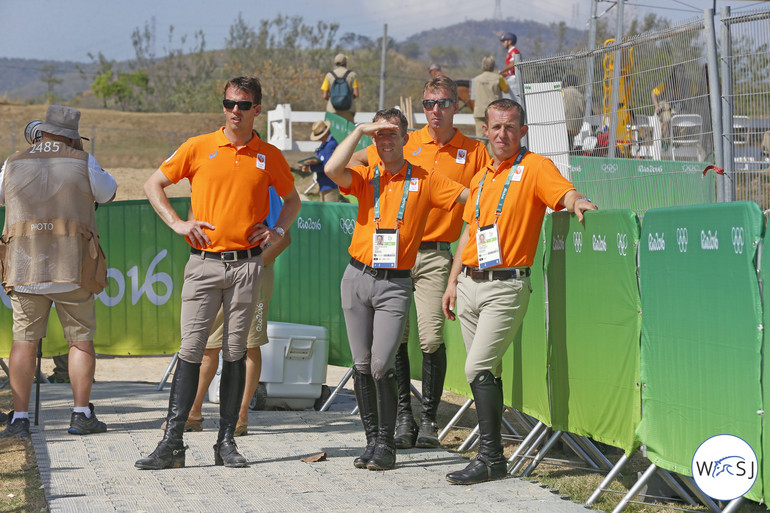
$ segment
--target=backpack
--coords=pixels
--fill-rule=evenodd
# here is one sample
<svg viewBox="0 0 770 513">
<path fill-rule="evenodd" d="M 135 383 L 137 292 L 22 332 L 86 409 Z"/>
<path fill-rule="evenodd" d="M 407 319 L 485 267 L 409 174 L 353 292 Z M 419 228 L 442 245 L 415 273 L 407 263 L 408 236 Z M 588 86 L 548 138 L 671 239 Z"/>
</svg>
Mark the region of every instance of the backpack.
<svg viewBox="0 0 770 513">
<path fill-rule="evenodd" d="M 348 69 L 342 77 L 338 77 L 333 71 L 331 73 L 335 79 L 330 88 L 330 101 L 333 107 L 337 110 L 349 110 L 352 105 L 353 96 L 351 88 L 347 82 L 347 76 L 352 72 Z"/>
</svg>

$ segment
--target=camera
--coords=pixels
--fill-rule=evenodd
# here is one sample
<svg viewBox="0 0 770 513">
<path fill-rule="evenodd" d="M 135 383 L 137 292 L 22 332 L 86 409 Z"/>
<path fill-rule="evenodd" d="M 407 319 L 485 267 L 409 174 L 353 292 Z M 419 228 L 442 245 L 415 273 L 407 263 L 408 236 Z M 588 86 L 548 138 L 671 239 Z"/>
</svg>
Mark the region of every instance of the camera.
<svg viewBox="0 0 770 513">
<path fill-rule="evenodd" d="M 25 139 L 30 145 L 38 143 L 42 140 L 42 133 L 39 126 L 43 123 L 40 119 L 29 122 L 25 129 Z"/>
</svg>

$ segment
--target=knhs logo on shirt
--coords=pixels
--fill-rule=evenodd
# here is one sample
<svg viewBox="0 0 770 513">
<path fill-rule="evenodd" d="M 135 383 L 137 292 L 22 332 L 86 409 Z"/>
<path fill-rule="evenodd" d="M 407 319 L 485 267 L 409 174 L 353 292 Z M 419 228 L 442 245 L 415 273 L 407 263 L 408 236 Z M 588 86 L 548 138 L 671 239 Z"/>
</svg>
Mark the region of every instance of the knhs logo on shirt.
<svg viewBox="0 0 770 513">
<path fill-rule="evenodd" d="M 466 163 L 466 159 L 467 151 L 464 149 L 458 149 L 456 159 L 456 163 L 460 164 L 464 164 Z"/>
<path fill-rule="evenodd" d="M 258 153 L 256 157 L 256 167 L 259 169 L 265 169 L 266 159 L 265 155 L 263 154 Z"/>
</svg>

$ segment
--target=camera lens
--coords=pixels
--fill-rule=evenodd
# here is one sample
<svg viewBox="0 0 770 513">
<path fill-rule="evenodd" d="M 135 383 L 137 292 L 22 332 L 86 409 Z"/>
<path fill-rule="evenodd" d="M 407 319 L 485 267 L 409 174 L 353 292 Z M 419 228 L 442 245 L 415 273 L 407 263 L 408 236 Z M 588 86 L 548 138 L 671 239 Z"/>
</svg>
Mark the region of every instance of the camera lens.
<svg viewBox="0 0 770 513">
<path fill-rule="evenodd" d="M 26 141 L 30 144 L 34 144 L 38 142 L 42 139 L 42 134 L 40 128 L 41 123 L 42 125 L 42 120 L 34 120 L 27 125 L 25 129 L 25 137 Z"/>
</svg>

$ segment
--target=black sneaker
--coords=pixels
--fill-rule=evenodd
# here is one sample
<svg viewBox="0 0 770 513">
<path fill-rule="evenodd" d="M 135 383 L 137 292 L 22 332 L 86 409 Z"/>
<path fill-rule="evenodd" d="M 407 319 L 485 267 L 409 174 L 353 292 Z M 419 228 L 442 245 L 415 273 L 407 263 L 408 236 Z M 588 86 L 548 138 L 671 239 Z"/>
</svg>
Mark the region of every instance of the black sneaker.
<svg viewBox="0 0 770 513">
<path fill-rule="evenodd" d="M 0 434 L 0 438 L 25 438 L 30 436 L 29 428 L 30 424 L 28 418 L 20 419 L 15 422 L 12 422 L 15 411 L 11 411 L 8 416 L 7 427 Z"/>
<path fill-rule="evenodd" d="M 91 417 L 87 418 L 84 413 L 76 412 L 73 411 L 71 418 L 71 424 L 68 431 L 70 434 L 83 435 L 94 433 L 101 433 L 106 432 L 107 428 L 105 423 L 98 420 L 94 412 L 94 407 L 92 403 L 89 403 L 89 407 L 91 412 Z"/>
</svg>

